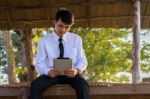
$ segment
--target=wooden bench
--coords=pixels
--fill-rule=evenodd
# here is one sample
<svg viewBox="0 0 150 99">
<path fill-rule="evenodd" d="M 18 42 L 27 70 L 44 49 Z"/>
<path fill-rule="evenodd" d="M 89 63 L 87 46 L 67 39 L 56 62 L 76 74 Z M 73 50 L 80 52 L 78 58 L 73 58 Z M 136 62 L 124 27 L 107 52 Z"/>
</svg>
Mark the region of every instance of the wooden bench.
<svg viewBox="0 0 150 99">
<path fill-rule="evenodd" d="M 1 84 L 0 87 L 0 97 L 3 96 L 8 96 L 9 97 L 13 96 L 17 96 L 17 99 L 27 99 L 27 95 L 28 91 L 27 89 L 29 88 L 25 87 L 17 86 L 12 86 L 6 85 L 8 86 L 4 85 L 2 86 Z M 2 98 L 0 98 L 0 99 L 1 99 Z"/>
<path fill-rule="evenodd" d="M 145 83 L 150 84 L 150 77 L 146 77 L 142 79 L 142 83 Z"/>
<path fill-rule="evenodd" d="M 116 98 L 119 99 L 150 99 L 150 84 L 116 84 L 98 83 L 90 83 L 90 99 L 94 99 L 95 95 L 97 97 L 106 97 L 104 98 L 99 98 L 102 99 L 106 99 L 111 97 L 113 98 L 111 99 L 116 99 L 112 97 L 121 97 L 123 98 Z M 17 99 L 27 99 L 27 98 L 29 95 L 29 91 L 30 85 L 17 84 L 15 85 L 6 85 L 0 86 L 0 97 L 5 96 L 9 96 L 7 97 L 13 96 L 17 96 Z M 60 97 L 67 96 L 75 96 L 76 94 L 74 89 L 69 85 L 56 85 L 49 88 L 44 92 L 44 96 L 48 97 L 51 96 L 62 96 Z M 72 98 L 75 99 L 75 97 Z M 61 99 L 63 99 L 62 97 Z M 140 97 L 142 98 L 139 98 Z M 144 97 L 146 98 L 143 98 Z"/>
</svg>

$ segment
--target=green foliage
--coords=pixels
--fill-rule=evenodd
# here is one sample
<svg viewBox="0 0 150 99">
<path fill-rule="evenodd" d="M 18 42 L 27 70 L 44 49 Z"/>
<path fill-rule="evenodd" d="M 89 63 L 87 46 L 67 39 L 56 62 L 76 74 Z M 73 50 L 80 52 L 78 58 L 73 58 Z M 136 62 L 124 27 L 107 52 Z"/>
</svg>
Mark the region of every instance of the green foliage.
<svg viewBox="0 0 150 99">
<path fill-rule="evenodd" d="M 70 30 L 80 35 L 81 36 L 83 40 L 83 44 L 87 58 L 89 64 L 87 69 L 85 72 L 85 76 L 87 80 L 92 81 L 114 82 L 129 82 L 131 81 L 130 76 L 131 78 L 130 71 L 132 63 L 131 57 L 132 58 L 131 54 L 132 50 L 132 43 L 128 38 L 131 32 L 131 30 L 126 29 L 98 28 L 91 28 L 93 29 L 87 28 L 77 28 Z M 16 62 L 16 71 L 20 80 L 25 79 L 27 79 L 23 77 L 26 77 L 27 69 L 21 66 L 25 65 L 21 63 L 21 43 L 21 38 L 19 33 L 13 32 L 11 35 L 12 37 L 15 54 Z M 150 70 L 150 44 L 148 43 L 144 43 L 141 47 L 141 70 L 144 72 L 149 72 Z M 35 28 L 34 31 L 33 39 L 34 45 L 33 51 L 36 55 L 37 46 L 38 41 L 39 43 L 40 38 L 49 33 L 53 31 L 53 28 Z M 2 39 L 1 40 L 2 36 L 0 31 L 0 66 L 2 67 L 6 67 L 7 60 L 6 59 L 6 52 L 3 40 Z M 0 71 L 6 73 L 6 68 L 0 68 L 4 71 Z M 149 32 L 145 33 L 145 32 L 141 35 L 145 35 Z"/>
<path fill-rule="evenodd" d="M 16 67 L 16 72 L 20 81 L 27 81 L 27 66 L 18 66 L 20 67 Z"/>
<path fill-rule="evenodd" d="M 116 29 L 108 28 L 109 29 L 104 28 L 92 29 L 85 29 L 79 28 L 72 31 L 78 33 L 83 39 L 83 43 L 85 51 L 88 61 L 89 64 L 87 69 L 88 73 L 88 77 L 90 75 L 88 78 L 88 80 L 93 81 L 112 81 L 112 82 L 116 81 L 129 82 L 129 77 L 123 75 L 117 78 L 114 76 L 116 76 L 118 72 L 130 72 L 131 64 L 131 42 L 125 40 L 127 37 L 129 33 L 129 30 L 121 29 L 120 30 Z"/>
<path fill-rule="evenodd" d="M 142 47 L 141 52 L 141 64 L 142 66 L 141 67 L 142 71 L 147 72 L 149 72 L 150 70 L 150 44 L 146 44 Z"/>
<path fill-rule="evenodd" d="M 6 55 L 7 57 L 6 53 L 6 49 L 4 41 L 2 32 L 0 30 L 0 73 L 6 73 L 6 66 L 7 62 Z"/>
<path fill-rule="evenodd" d="M 11 32 L 11 36 L 13 43 L 13 51 L 15 56 L 15 60 L 16 66 L 21 66 L 22 53 L 21 50 L 21 34 L 18 32 L 13 32 L 15 31 Z"/>
</svg>

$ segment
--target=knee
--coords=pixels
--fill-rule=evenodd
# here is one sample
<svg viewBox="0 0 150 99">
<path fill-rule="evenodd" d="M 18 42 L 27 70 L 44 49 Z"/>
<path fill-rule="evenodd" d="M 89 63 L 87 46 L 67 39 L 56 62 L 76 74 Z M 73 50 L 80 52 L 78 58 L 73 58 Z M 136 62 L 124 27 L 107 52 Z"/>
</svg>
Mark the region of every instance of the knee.
<svg viewBox="0 0 150 99">
<path fill-rule="evenodd" d="M 43 87 L 38 80 L 35 80 L 31 82 L 31 85 L 30 90 L 32 91 L 36 91 L 38 93 L 39 92 L 43 92 L 44 88 Z"/>
<path fill-rule="evenodd" d="M 89 87 L 88 83 L 81 75 L 77 75 L 76 78 L 76 80 L 75 81 L 79 84 L 77 85 Z"/>
<path fill-rule="evenodd" d="M 38 81 L 34 80 L 31 82 L 31 87 L 38 87 L 39 86 Z"/>
</svg>

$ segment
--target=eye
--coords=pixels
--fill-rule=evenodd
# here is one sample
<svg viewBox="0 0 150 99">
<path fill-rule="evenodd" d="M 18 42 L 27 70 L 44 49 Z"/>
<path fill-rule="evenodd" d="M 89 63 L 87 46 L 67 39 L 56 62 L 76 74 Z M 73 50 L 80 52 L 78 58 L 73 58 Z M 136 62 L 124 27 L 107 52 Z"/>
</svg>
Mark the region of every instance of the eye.
<svg viewBox="0 0 150 99">
<path fill-rule="evenodd" d="M 71 27 L 71 25 L 66 25 L 65 27 L 66 29 Z"/>
<path fill-rule="evenodd" d="M 59 27 L 63 27 L 60 23 L 59 26 Z"/>
<path fill-rule="evenodd" d="M 69 28 L 71 26 L 67 26 L 64 28 Z"/>
</svg>

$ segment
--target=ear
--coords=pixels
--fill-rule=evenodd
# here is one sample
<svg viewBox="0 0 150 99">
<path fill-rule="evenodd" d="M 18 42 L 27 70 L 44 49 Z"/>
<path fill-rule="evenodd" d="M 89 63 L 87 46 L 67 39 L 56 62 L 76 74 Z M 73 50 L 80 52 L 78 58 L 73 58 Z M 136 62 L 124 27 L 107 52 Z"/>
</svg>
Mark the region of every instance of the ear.
<svg viewBox="0 0 150 99">
<path fill-rule="evenodd" d="M 74 22 L 70 25 L 73 26 L 75 23 Z"/>
</svg>

